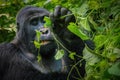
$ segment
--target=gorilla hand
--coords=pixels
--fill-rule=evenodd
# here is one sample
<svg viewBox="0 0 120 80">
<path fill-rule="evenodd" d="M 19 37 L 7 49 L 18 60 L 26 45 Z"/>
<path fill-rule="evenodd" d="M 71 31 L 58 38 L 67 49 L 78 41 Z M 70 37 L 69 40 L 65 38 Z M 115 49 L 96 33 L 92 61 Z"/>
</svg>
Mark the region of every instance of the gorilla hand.
<svg viewBox="0 0 120 80">
<path fill-rule="evenodd" d="M 56 39 L 60 39 L 58 40 L 64 44 L 66 45 L 63 45 L 67 47 L 67 49 L 75 51 L 76 50 L 72 50 L 76 48 L 77 49 L 76 47 L 81 47 L 82 46 L 83 48 L 84 44 L 83 41 L 78 37 L 72 33 L 67 29 L 67 25 L 68 26 L 70 22 L 75 22 L 75 18 L 71 11 L 65 8 L 60 7 L 62 6 L 57 6 L 52 14 L 50 14 L 50 18 L 51 18 L 53 24 L 53 28 L 52 28 L 55 35 L 57 35 L 58 38 Z M 77 46 L 78 45 L 80 46 Z"/>
</svg>

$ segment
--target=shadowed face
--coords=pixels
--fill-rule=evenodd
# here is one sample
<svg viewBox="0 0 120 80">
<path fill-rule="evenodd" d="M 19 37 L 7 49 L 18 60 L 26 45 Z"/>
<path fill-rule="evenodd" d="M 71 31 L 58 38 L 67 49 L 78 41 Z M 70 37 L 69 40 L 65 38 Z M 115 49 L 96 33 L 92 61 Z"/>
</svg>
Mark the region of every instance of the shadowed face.
<svg viewBox="0 0 120 80">
<path fill-rule="evenodd" d="M 30 39 L 34 40 L 32 41 L 37 40 L 36 34 L 36 30 L 40 32 L 41 33 L 40 38 L 40 45 L 41 45 L 40 49 L 40 53 L 43 58 L 45 57 L 46 58 L 54 57 L 55 51 L 57 47 L 57 46 L 52 35 L 52 33 L 49 28 L 45 28 L 44 25 L 45 23 L 44 18 L 46 15 L 42 16 L 38 16 L 34 17 L 31 19 L 30 18 L 29 25 L 30 25 L 29 28 L 28 35 L 29 33 L 30 37 L 29 35 Z M 32 38 L 31 36 L 32 34 L 33 36 Z"/>
</svg>

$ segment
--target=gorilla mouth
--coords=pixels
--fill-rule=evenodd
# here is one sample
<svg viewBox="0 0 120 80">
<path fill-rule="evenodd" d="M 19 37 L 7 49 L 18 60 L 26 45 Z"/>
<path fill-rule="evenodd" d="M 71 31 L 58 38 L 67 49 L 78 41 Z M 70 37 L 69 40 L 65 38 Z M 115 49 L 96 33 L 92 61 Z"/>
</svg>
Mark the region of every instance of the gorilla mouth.
<svg viewBox="0 0 120 80">
<path fill-rule="evenodd" d="M 40 45 L 46 45 L 52 42 L 51 40 L 42 40 L 40 43 Z"/>
</svg>

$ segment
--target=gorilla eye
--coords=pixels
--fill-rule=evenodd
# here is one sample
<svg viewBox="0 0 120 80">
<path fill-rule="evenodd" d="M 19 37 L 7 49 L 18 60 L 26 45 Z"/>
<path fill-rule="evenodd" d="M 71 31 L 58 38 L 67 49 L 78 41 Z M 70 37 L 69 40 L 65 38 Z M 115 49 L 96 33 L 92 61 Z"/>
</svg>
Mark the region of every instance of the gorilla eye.
<svg viewBox="0 0 120 80">
<path fill-rule="evenodd" d="M 42 23 L 45 23 L 44 17 L 46 16 L 42 16 L 40 19 Z"/>
<path fill-rule="evenodd" d="M 30 24 L 34 26 L 38 25 L 38 20 L 40 19 L 36 18 L 34 20 L 33 18 L 30 22 Z"/>
</svg>

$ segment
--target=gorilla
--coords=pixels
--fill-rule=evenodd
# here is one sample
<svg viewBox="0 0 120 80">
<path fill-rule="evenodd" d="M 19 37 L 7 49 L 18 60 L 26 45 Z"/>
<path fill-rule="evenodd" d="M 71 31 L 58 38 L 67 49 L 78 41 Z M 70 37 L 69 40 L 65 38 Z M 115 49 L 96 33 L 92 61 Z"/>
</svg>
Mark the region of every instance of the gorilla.
<svg viewBox="0 0 120 80">
<path fill-rule="evenodd" d="M 67 9 L 60 6 L 56 6 L 53 12 L 54 13 L 51 13 L 47 10 L 46 9 L 33 6 L 26 6 L 19 11 L 16 17 L 17 32 L 15 37 L 12 41 L 8 43 L 4 43 L 0 44 L 0 80 L 77 80 L 85 76 L 85 62 L 83 58 L 82 60 L 82 52 L 85 46 L 85 44 L 83 40 L 72 33 L 67 29 L 68 24 L 71 22 L 75 22 L 75 18 L 71 11 Z M 39 49 L 35 47 L 34 42 L 37 39 L 36 34 L 36 30 L 40 32 L 41 33 L 40 38 L 40 45 L 41 43 L 40 49 Z M 45 16 L 50 17 L 50 18 L 52 22 L 52 30 L 48 27 L 44 27 L 45 22 L 44 19 Z M 64 50 L 64 56 L 60 59 L 56 60 L 55 58 L 56 52 L 60 49 Z M 69 54 L 68 50 L 76 53 L 75 59 L 73 61 L 70 57 L 69 59 Z M 63 46 L 62 46 L 56 41 L 54 35 L 58 39 Z M 37 57 L 40 53 L 41 57 L 41 60 L 39 61 L 38 62 Z M 65 16 L 66 15 L 70 15 L 69 16 Z M 61 16 L 65 17 L 61 18 Z"/>
</svg>

